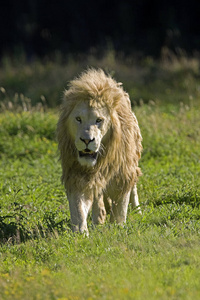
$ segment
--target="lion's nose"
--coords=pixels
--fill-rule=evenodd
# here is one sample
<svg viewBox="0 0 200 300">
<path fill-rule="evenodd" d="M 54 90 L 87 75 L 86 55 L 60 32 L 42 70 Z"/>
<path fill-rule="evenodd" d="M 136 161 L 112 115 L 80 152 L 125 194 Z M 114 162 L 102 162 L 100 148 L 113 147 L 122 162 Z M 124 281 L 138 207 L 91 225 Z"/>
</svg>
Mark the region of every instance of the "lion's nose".
<svg viewBox="0 0 200 300">
<path fill-rule="evenodd" d="M 89 143 L 94 141 L 95 139 L 96 138 L 90 139 L 86 139 L 80 138 L 81 142 L 82 140 L 86 145 L 87 147 Z"/>
</svg>

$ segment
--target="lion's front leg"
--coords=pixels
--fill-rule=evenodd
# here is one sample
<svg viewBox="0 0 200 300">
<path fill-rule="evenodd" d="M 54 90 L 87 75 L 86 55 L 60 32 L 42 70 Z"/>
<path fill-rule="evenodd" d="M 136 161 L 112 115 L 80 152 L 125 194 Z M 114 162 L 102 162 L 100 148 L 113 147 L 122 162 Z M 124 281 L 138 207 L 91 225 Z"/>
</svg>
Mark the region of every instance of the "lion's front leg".
<svg viewBox="0 0 200 300">
<path fill-rule="evenodd" d="M 115 200 L 113 200 L 112 205 L 110 221 L 113 222 L 115 222 L 115 220 L 117 224 L 122 224 L 126 222 L 126 218 L 127 214 L 128 206 L 130 198 L 130 190 L 129 192 L 122 196 L 122 197 Z"/>
<path fill-rule="evenodd" d="M 87 217 L 92 205 L 92 199 L 89 198 L 84 195 L 85 194 L 70 193 L 69 195 L 68 193 L 68 198 L 70 210 L 71 220 L 72 228 L 73 232 L 77 232 L 78 231 L 82 233 L 86 233 L 86 235 L 90 235 L 89 234 L 87 226 Z"/>
</svg>

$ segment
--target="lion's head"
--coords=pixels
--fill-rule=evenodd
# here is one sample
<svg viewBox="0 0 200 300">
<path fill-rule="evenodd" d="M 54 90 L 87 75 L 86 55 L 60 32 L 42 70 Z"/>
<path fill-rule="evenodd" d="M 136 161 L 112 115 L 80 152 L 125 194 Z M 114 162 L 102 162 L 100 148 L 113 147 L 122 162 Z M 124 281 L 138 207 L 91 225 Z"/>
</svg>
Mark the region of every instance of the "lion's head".
<svg viewBox="0 0 200 300">
<path fill-rule="evenodd" d="M 110 116 L 107 107 L 93 107 L 89 101 L 82 101 L 78 102 L 72 111 L 69 116 L 66 124 L 71 138 L 73 140 L 76 151 L 77 158 L 81 166 L 92 167 L 97 163 L 98 157 L 104 154 L 105 144 L 107 141 L 105 140 L 109 138 L 109 132 L 111 124 Z"/>
<path fill-rule="evenodd" d="M 82 183 L 90 182 L 91 186 L 99 184 L 103 186 L 108 183 L 114 177 L 118 179 L 120 183 L 126 185 L 127 189 L 135 183 L 140 172 L 138 167 L 138 163 L 142 149 L 141 142 L 141 136 L 136 117 L 132 112 L 129 97 L 120 84 L 100 70 L 89 69 L 78 78 L 70 82 L 69 87 L 64 93 L 64 99 L 57 128 L 57 135 L 62 165 L 63 173 L 62 178 L 66 188 L 76 184 L 77 186 Z"/>
</svg>

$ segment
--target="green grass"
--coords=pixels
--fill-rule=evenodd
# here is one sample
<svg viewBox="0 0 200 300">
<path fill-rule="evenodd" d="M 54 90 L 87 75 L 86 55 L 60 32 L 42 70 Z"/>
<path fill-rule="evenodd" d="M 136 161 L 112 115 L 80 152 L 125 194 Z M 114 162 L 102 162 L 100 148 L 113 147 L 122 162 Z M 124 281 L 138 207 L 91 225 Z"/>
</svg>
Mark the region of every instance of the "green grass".
<svg viewBox="0 0 200 300">
<path fill-rule="evenodd" d="M 136 211 L 129 209 L 127 223 L 123 228 L 107 221 L 105 225 L 94 227 L 89 219 L 89 238 L 71 232 L 68 204 L 63 187 L 60 182 L 61 170 L 55 135 L 56 124 L 58 116 L 57 112 L 38 105 L 37 110 L 30 106 L 28 111 L 23 111 L 29 101 L 25 99 L 20 105 L 14 102 L 14 108 L 9 102 L 11 98 L 6 98 L 0 118 L 0 299 L 21 299 L 25 300 L 34 299 L 139 299 L 200 299 L 200 260 L 199 256 L 200 242 L 200 120 L 200 99 L 197 88 L 199 78 L 191 79 L 196 92 L 192 94 L 193 99 L 186 100 L 191 91 L 187 88 L 184 104 L 178 104 L 183 92 L 177 87 L 173 92 L 176 103 L 165 104 L 167 95 L 163 95 L 163 103 L 151 98 L 151 88 L 145 85 L 145 92 L 153 102 L 134 107 L 142 132 L 144 150 L 140 164 L 143 174 L 137 186 L 143 214 L 139 215 Z M 172 77 L 170 85 L 174 84 L 176 70 L 170 70 Z M 161 96 L 162 87 L 157 89 Z M 153 67 L 148 66 L 146 73 Z M 129 85 L 128 76 L 125 85 Z M 177 81 L 181 82 L 180 76 Z"/>
</svg>

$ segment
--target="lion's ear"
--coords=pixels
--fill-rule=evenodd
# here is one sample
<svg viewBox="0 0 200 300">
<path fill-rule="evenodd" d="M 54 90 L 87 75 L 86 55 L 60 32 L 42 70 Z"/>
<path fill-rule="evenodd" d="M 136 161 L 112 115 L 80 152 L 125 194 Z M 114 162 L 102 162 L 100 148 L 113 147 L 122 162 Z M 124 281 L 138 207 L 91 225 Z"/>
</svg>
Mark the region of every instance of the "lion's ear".
<svg viewBox="0 0 200 300">
<path fill-rule="evenodd" d="M 70 89 L 65 89 L 63 92 L 63 100 L 66 100 L 68 97 L 70 93 Z"/>
</svg>

